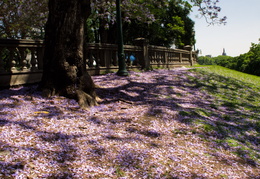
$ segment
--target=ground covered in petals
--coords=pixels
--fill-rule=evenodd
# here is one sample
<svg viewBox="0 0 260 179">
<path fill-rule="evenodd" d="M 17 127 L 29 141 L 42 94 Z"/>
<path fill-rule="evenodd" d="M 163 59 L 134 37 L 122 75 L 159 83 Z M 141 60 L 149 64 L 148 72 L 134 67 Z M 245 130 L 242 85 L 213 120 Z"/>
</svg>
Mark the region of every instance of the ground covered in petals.
<svg viewBox="0 0 260 179">
<path fill-rule="evenodd" d="M 15 178 L 19 179 L 52 178 L 179 178 L 239 178 L 244 179 L 259 178 L 260 142 L 259 130 L 260 126 L 259 102 L 260 90 L 248 87 L 246 91 L 239 91 L 244 89 L 241 83 L 219 76 L 209 75 L 204 72 L 182 68 L 170 70 L 156 70 L 148 72 L 130 72 L 129 77 L 120 77 L 114 74 L 110 74 L 92 77 L 98 87 L 97 93 L 101 100 L 98 105 L 87 110 L 80 109 L 75 100 L 60 97 L 42 98 L 36 85 L 0 90 L 0 178 Z M 236 103 L 229 100 L 233 97 L 237 99 Z"/>
</svg>

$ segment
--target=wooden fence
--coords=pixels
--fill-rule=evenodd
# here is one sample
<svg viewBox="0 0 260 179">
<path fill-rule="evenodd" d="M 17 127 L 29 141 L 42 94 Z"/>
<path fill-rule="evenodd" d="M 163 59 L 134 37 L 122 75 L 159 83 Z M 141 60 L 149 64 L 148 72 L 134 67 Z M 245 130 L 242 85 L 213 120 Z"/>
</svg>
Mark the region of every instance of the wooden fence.
<svg viewBox="0 0 260 179">
<path fill-rule="evenodd" d="M 32 83 L 40 82 L 43 70 L 43 61 L 44 45 L 43 41 L 37 40 L 20 40 L 0 39 L 0 86 L 9 86 Z M 163 47 L 149 45 L 145 39 L 137 39 L 134 45 L 124 45 L 124 50 L 126 59 L 127 69 L 138 68 L 138 69 L 167 68 L 171 68 L 189 65 L 192 65 L 197 59 L 197 54 L 193 52 L 190 46 L 187 46 L 184 50 L 180 49 L 171 49 Z M 86 44 L 84 48 L 84 55 L 86 62 L 86 68 L 91 75 L 96 75 L 111 71 L 115 71 L 118 69 L 117 50 L 117 45 L 113 44 Z"/>
</svg>

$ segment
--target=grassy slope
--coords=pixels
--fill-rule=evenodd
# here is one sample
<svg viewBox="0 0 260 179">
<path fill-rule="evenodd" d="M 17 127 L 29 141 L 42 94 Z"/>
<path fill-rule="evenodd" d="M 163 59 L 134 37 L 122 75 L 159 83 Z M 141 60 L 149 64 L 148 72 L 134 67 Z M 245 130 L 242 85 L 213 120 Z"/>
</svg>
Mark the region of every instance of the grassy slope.
<svg viewBox="0 0 260 179">
<path fill-rule="evenodd" d="M 193 82 L 195 87 L 208 93 L 215 99 L 210 105 L 209 103 L 210 108 L 198 109 L 188 112 L 186 111 L 181 113 L 187 116 L 187 120 L 194 126 L 194 130 L 202 130 L 212 136 L 216 136 L 212 139 L 219 145 L 229 149 L 242 158 L 253 165 L 257 165 L 260 160 L 260 149 L 259 151 L 260 138 L 260 77 L 250 75 L 225 68 L 218 66 L 208 66 L 205 68 L 198 68 L 190 70 L 198 74 L 195 76 L 189 76 L 189 79 Z M 199 118 L 195 119 L 188 119 L 189 116 L 194 118 L 194 113 Z M 208 120 L 214 118 L 218 120 Z"/>
<path fill-rule="evenodd" d="M 244 83 L 249 83 L 251 87 L 251 85 L 252 85 L 256 87 L 260 87 L 260 77 L 258 76 L 248 74 L 233 70 L 223 67 L 215 65 L 210 65 L 212 66 L 206 66 L 204 67 L 208 67 L 203 70 L 208 72 L 213 73 L 220 75 L 224 77 L 231 78 L 233 78 L 240 81 Z M 202 67 L 204 66 L 199 66 Z"/>
</svg>

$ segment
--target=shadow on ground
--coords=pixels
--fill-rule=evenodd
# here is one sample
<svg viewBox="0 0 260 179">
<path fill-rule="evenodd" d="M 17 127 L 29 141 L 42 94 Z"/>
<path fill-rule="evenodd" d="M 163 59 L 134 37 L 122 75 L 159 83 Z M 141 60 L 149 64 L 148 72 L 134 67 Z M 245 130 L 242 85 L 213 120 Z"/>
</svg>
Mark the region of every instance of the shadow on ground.
<svg viewBox="0 0 260 179">
<path fill-rule="evenodd" d="M 103 100 L 102 104 L 108 104 L 117 101 L 122 101 L 134 105 L 145 105 L 150 106 L 146 113 L 149 116 L 155 116 L 164 120 L 177 120 L 188 125 L 193 126 L 193 135 L 201 136 L 212 143 L 216 148 L 223 148 L 232 151 L 241 157 L 241 162 L 246 163 L 255 167 L 259 166 L 260 156 L 260 137 L 259 133 L 260 123 L 259 121 L 260 117 L 260 92 L 244 83 L 233 79 L 202 72 L 196 72 L 196 76 L 193 72 L 186 72 L 180 71 L 173 74 L 161 74 L 158 70 L 158 73 L 154 72 L 153 79 L 142 80 L 142 82 L 139 82 L 133 78 L 128 77 L 127 82 L 114 88 L 101 88 L 97 89 L 97 93 Z M 167 113 L 166 109 L 178 112 L 178 118 L 171 115 L 164 115 Z M 107 83 L 118 79 L 118 77 L 113 75 L 106 77 Z M 135 131 L 134 129 L 129 129 L 130 132 Z"/>
</svg>

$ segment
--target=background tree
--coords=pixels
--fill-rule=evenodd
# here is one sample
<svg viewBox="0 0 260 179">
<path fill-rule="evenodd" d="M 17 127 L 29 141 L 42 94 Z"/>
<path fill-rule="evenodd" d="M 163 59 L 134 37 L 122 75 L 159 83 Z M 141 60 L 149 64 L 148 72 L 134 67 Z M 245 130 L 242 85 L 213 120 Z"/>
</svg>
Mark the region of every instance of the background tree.
<svg viewBox="0 0 260 179">
<path fill-rule="evenodd" d="M 253 43 L 252 44 L 250 50 L 247 54 L 248 58 L 244 60 L 245 65 L 247 62 L 248 64 L 245 68 L 245 72 L 256 75 L 260 76 L 260 43 L 257 44 Z"/>
<path fill-rule="evenodd" d="M 124 31 L 124 39 L 127 44 L 131 44 L 135 38 L 142 37 L 149 39 L 151 44 L 169 46 L 174 43 L 181 47 L 185 44 L 194 44 L 194 36 L 193 29 L 194 23 L 188 16 L 191 10 L 191 5 L 183 0 L 157 1 L 146 1 L 134 0 L 136 1 L 122 0 L 122 12 Z M 106 43 L 116 43 L 115 1 L 100 1 L 93 6 L 92 7 L 92 13 L 88 20 L 88 28 L 93 30 L 87 32 L 87 39 L 97 42 Z"/>
<path fill-rule="evenodd" d="M 87 39 L 95 40 L 95 42 L 108 43 L 115 43 L 116 41 L 116 5 L 115 0 L 100 0 L 102 1 L 93 0 L 91 4 L 91 14 L 88 19 L 87 27 L 92 30 L 87 32 L 87 36 L 88 35 Z M 136 19 L 142 22 L 149 22 L 154 21 L 154 16 L 150 10 L 150 7 L 160 4 L 160 1 L 145 0 L 147 1 L 139 0 L 122 0 L 121 5 L 123 22 L 130 22 L 130 19 Z M 89 41 L 92 42 L 94 41 Z"/>
<path fill-rule="evenodd" d="M 41 0 L 43 1 L 35 0 L 2 0 L 0 3 L 0 38 L 9 38 L 16 39 L 23 38 L 21 39 L 28 38 L 43 38 L 44 27 L 47 19 L 48 10 L 47 7 L 47 0 Z"/>
<path fill-rule="evenodd" d="M 124 40 L 127 44 L 131 44 L 135 38 L 142 37 L 149 39 L 150 43 L 156 45 L 170 46 L 173 44 L 180 48 L 187 44 L 193 45 L 195 43 L 194 23 L 189 17 L 189 15 L 192 6 L 197 6 L 199 9 L 200 15 L 204 17 L 209 24 L 221 24 L 226 22 L 226 17 L 220 18 L 218 16 L 219 11 L 220 13 L 221 8 L 217 6 L 217 0 L 192 0 L 188 1 L 182 0 L 161 0 L 157 1 L 149 0 L 122 0 L 122 11 L 124 35 Z M 92 10 L 91 16 L 88 19 L 87 27 L 92 30 L 87 31 L 87 38 L 88 42 L 116 43 L 116 20 L 115 1 L 111 0 L 102 0 L 100 1 L 93 1 L 91 8 Z"/>
<path fill-rule="evenodd" d="M 156 7 L 151 8 L 151 12 L 154 14 L 155 20 L 149 24 L 149 23 L 139 21 L 136 19 L 132 19 L 130 23 L 125 23 L 125 38 L 128 43 L 131 43 L 135 38 L 142 37 L 149 39 L 149 44 L 164 46 L 169 47 L 174 44 L 181 49 L 186 44 L 192 45 L 195 43 L 194 32 L 194 23 L 188 16 L 191 10 L 192 6 L 188 3 L 184 1 L 180 0 L 169 0 L 166 4 L 162 4 L 160 8 Z"/>
<path fill-rule="evenodd" d="M 216 63 L 214 58 L 206 56 L 202 56 L 198 57 L 198 64 L 203 65 L 215 65 Z"/>
<path fill-rule="evenodd" d="M 218 18 L 218 13 L 221 9 L 217 5 L 218 0 L 192 0 L 188 1 L 182 0 L 161 0 L 157 1 L 149 0 L 122 0 L 123 19 L 125 28 L 125 38 L 128 43 L 132 42 L 131 37 L 136 34 L 127 33 L 127 29 L 133 26 L 133 28 L 140 27 L 142 34 L 134 37 L 144 37 L 149 35 L 150 43 L 157 45 L 164 45 L 169 46 L 169 41 L 174 42 L 178 46 L 183 46 L 183 44 L 194 44 L 194 36 L 193 29 L 194 23 L 188 17 L 191 5 L 198 6 L 202 16 L 204 16 L 209 23 L 210 24 L 221 23 L 225 23 L 225 18 Z M 48 11 L 47 4 L 47 0 L 40 1 L 38 0 L 4 0 L 0 2 L 0 38 L 32 38 L 32 39 L 44 37 L 44 28 L 47 18 Z M 90 15 L 86 24 L 87 29 L 86 34 L 86 41 L 91 42 L 116 43 L 116 19 L 115 0 L 89 0 L 91 4 L 89 11 Z M 160 26 L 163 24 L 162 19 L 169 22 L 166 26 Z M 172 40 L 173 35 L 174 33 L 175 40 Z"/>
</svg>

